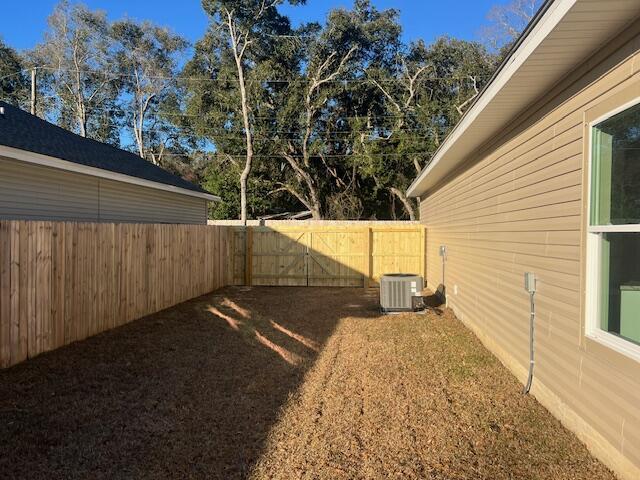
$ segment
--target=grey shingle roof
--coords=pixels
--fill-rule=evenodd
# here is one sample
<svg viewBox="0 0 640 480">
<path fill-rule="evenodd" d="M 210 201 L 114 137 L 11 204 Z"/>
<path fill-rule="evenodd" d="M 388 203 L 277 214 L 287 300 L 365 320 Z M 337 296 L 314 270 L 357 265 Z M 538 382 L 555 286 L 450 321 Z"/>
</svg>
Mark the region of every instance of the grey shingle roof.
<svg viewBox="0 0 640 480">
<path fill-rule="evenodd" d="M 86 166 L 93 167 L 167 185 L 178 187 L 201 193 L 209 193 L 200 187 L 177 176 L 147 161 L 132 153 L 91 139 L 85 138 L 63 129 L 4 102 L 0 101 L 0 106 L 4 107 L 4 115 L 0 115 L 0 145 L 16 148 L 61 159 Z"/>
</svg>

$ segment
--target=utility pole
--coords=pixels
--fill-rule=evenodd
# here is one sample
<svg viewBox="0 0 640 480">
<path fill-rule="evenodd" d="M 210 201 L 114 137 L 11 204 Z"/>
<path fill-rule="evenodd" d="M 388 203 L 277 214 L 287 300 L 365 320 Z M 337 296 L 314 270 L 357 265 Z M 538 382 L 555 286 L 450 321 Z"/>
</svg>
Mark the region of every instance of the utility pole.
<svg viewBox="0 0 640 480">
<path fill-rule="evenodd" d="M 31 70 L 31 114 L 36 116 L 37 96 L 37 77 L 36 75 L 37 71 L 37 67 L 33 67 Z"/>
</svg>

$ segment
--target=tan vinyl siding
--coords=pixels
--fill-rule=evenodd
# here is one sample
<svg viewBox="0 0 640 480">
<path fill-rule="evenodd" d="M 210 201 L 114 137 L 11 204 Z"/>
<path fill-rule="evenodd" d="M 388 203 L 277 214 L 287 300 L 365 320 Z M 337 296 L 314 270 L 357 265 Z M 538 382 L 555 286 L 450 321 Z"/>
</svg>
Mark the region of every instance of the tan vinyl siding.
<svg viewBox="0 0 640 480">
<path fill-rule="evenodd" d="M 595 56 L 536 105 L 514 130 L 486 147 L 478 158 L 469 159 L 464 166 L 421 199 L 421 221 L 427 225 L 427 282 L 432 289 L 442 282 L 442 261 L 438 254 L 439 245 L 447 245 L 448 256 L 445 268 L 448 304 L 524 382 L 528 365 L 528 323 L 529 299 L 523 287 L 523 272 L 532 271 L 538 276 L 536 361 L 533 393 L 555 414 L 576 431 L 593 451 L 626 478 L 640 478 L 640 363 L 588 339 L 584 335 L 585 208 L 588 191 L 584 178 L 586 162 L 585 145 L 586 120 L 589 110 L 624 92 L 640 93 L 640 29 L 636 23 L 631 30 Z"/>
<path fill-rule="evenodd" d="M 179 194 L 90 176 L 22 162 L 4 157 L 0 157 L 0 219 L 52 220 L 69 221 L 159 223 L 176 223 L 203 224 L 207 222 L 206 200 Z"/>
<path fill-rule="evenodd" d="M 202 199 L 124 183 L 100 179 L 100 221 L 111 222 L 116 221 L 162 223 L 181 223 L 202 224 L 207 222 L 206 201 Z"/>
<path fill-rule="evenodd" d="M 80 221 L 98 221 L 99 203 L 99 198 L 97 194 L 99 186 L 99 178 L 61 171 L 50 168 L 27 164 L 23 162 L 0 157 L 0 219 L 57 220 Z"/>
</svg>

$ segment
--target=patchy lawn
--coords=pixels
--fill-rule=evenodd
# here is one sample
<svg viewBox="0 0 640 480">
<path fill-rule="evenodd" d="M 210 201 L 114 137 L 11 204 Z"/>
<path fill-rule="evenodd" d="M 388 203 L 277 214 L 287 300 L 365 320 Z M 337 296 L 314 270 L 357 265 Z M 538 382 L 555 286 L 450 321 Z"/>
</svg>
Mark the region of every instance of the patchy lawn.
<svg viewBox="0 0 640 480">
<path fill-rule="evenodd" d="M 449 311 L 379 317 L 375 292 L 358 289 L 278 288 L 227 288 L 0 372 L 0 478 L 257 478 L 300 478 L 555 479 L 614 479 L 613 475 L 586 452 L 586 448 L 531 397 L 521 395 L 521 386 Z"/>
</svg>

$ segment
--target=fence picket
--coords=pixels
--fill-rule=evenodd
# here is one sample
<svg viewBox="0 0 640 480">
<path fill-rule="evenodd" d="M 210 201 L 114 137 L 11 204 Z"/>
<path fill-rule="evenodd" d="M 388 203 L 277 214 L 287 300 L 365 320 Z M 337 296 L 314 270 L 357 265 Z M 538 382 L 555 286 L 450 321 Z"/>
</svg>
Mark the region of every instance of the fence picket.
<svg viewBox="0 0 640 480">
<path fill-rule="evenodd" d="M 0 226 L 0 367 L 10 366 L 38 354 L 115 327 L 225 285 L 228 258 L 224 254 L 223 244 L 228 227 L 212 227 L 201 225 L 110 224 L 28 221 L 1 221 Z"/>
</svg>

